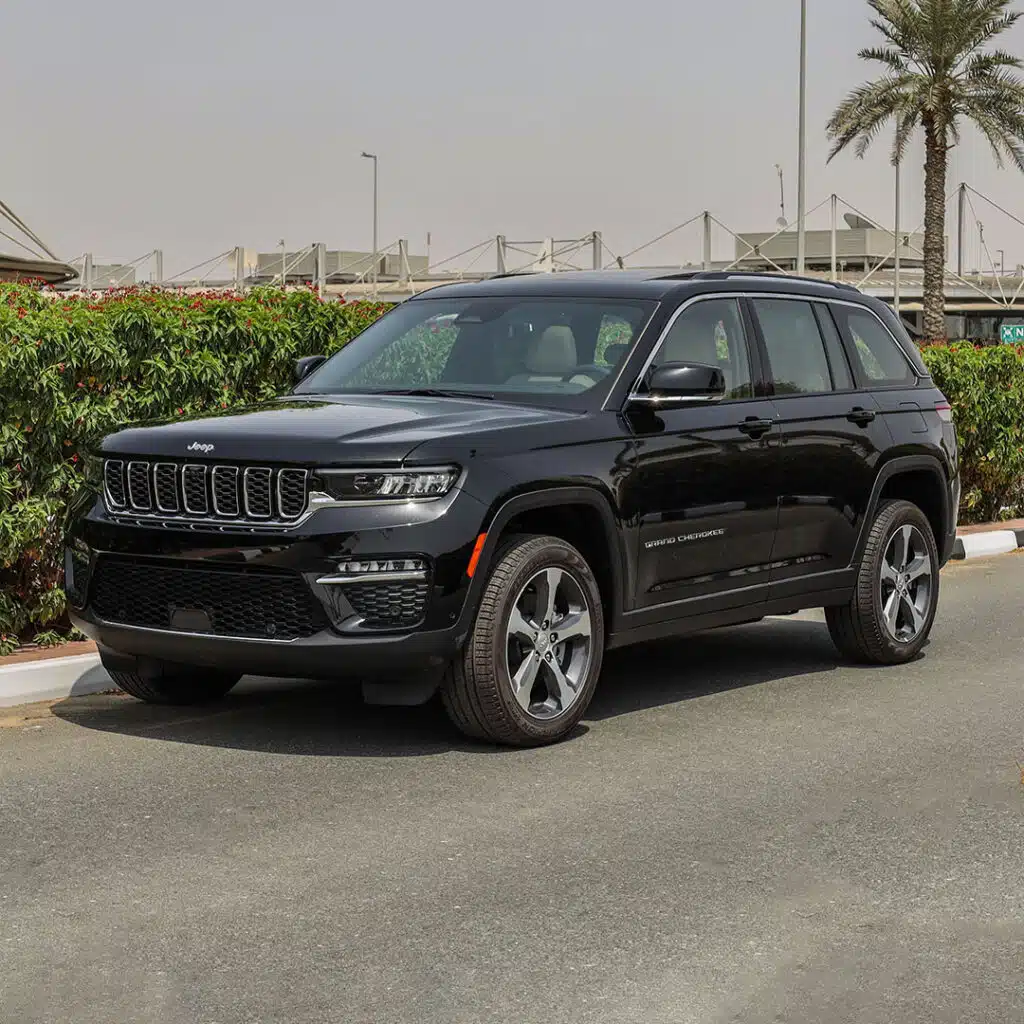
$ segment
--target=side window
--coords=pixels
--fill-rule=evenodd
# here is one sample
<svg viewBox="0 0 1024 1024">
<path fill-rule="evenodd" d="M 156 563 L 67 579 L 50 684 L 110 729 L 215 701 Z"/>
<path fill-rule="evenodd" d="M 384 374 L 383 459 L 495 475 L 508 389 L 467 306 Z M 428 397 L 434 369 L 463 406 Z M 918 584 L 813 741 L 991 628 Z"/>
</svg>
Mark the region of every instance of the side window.
<svg viewBox="0 0 1024 1024">
<path fill-rule="evenodd" d="M 815 309 L 820 329 L 825 341 L 826 349 L 835 389 L 839 391 L 851 389 L 855 386 L 846 354 L 837 328 L 827 305 L 823 304 L 816 304 Z"/>
<path fill-rule="evenodd" d="M 680 314 L 666 336 L 655 360 L 655 365 L 671 362 L 684 362 L 718 366 L 725 374 L 727 399 L 750 398 L 753 392 L 746 338 L 738 300 L 732 299 L 713 299 L 696 302 Z"/>
<path fill-rule="evenodd" d="M 751 301 L 764 338 L 776 395 L 829 392 L 832 388 L 831 376 L 824 344 L 812 306 L 809 302 L 799 300 L 758 298 Z"/>
<path fill-rule="evenodd" d="M 869 312 L 846 306 L 836 306 L 836 311 L 841 325 L 845 326 L 847 335 L 864 375 L 870 383 L 881 386 L 890 385 L 895 386 L 912 384 L 917 379 L 908 361 L 897 343 L 876 317 Z"/>
</svg>

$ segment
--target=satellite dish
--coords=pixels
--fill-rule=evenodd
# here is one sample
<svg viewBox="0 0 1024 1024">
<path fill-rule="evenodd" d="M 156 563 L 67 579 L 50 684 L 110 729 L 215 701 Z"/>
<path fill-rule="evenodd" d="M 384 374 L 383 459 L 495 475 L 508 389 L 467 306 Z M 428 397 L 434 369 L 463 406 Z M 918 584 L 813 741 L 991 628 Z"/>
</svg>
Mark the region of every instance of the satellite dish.
<svg viewBox="0 0 1024 1024">
<path fill-rule="evenodd" d="M 788 223 L 786 219 L 782 217 L 779 217 L 776 222 L 777 228 L 784 229 L 788 227 Z"/>
<path fill-rule="evenodd" d="M 871 229 L 877 229 L 878 225 L 858 215 L 850 213 L 845 213 L 844 219 L 850 229 L 856 230 Z"/>
</svg>

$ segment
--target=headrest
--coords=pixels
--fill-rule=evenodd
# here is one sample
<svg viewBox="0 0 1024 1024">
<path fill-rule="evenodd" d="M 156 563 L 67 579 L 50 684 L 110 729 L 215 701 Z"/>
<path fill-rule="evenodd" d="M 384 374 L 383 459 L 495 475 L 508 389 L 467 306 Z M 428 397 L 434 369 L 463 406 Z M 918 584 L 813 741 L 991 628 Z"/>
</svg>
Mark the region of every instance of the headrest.
<svg viewBox="0 0 1024 1024">
<path fill-rule="evenodd" d="M 545 329 L 539 337 L 531 341 L 525 357 L 525 367 L 530 374 L 563 375 L 577 366 L 577 353 L 574 335 L 570 327 L 563 325 L 552 325 Z"/>
</svg>

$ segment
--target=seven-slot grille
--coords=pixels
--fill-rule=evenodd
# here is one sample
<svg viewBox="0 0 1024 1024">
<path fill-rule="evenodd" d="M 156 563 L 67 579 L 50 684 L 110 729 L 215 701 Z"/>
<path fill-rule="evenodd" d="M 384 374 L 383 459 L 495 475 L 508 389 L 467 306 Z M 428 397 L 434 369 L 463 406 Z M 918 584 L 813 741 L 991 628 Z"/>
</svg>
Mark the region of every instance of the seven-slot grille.
<svg viewBox="0 0 1024 1024">
<path fill-rule="evenodd" d="M 305 469 L 165 462 L 127 459 L 107 459 L 104 464 L 104 495 L 108 511 L 138 518 L 179 519 L 215 522 L 235 522 L 285 526 L 300 519 L 308 506 L 309 474 Z"/>
</svg>

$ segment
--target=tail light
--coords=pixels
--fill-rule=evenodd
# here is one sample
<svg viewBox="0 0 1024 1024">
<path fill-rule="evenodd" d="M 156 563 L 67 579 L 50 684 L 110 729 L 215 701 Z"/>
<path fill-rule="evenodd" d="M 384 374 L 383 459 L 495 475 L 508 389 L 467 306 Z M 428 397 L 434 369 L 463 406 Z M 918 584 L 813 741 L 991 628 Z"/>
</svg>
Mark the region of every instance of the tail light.
<svg viewBox="0 0 1024 1024">
<path fill-rule="evenodd" d="M 935 409 L 943 423 L 952 423 L 953 419 L 952 408 L 948 402 L 941 402 L 936 404 Z"/>
</svg>

